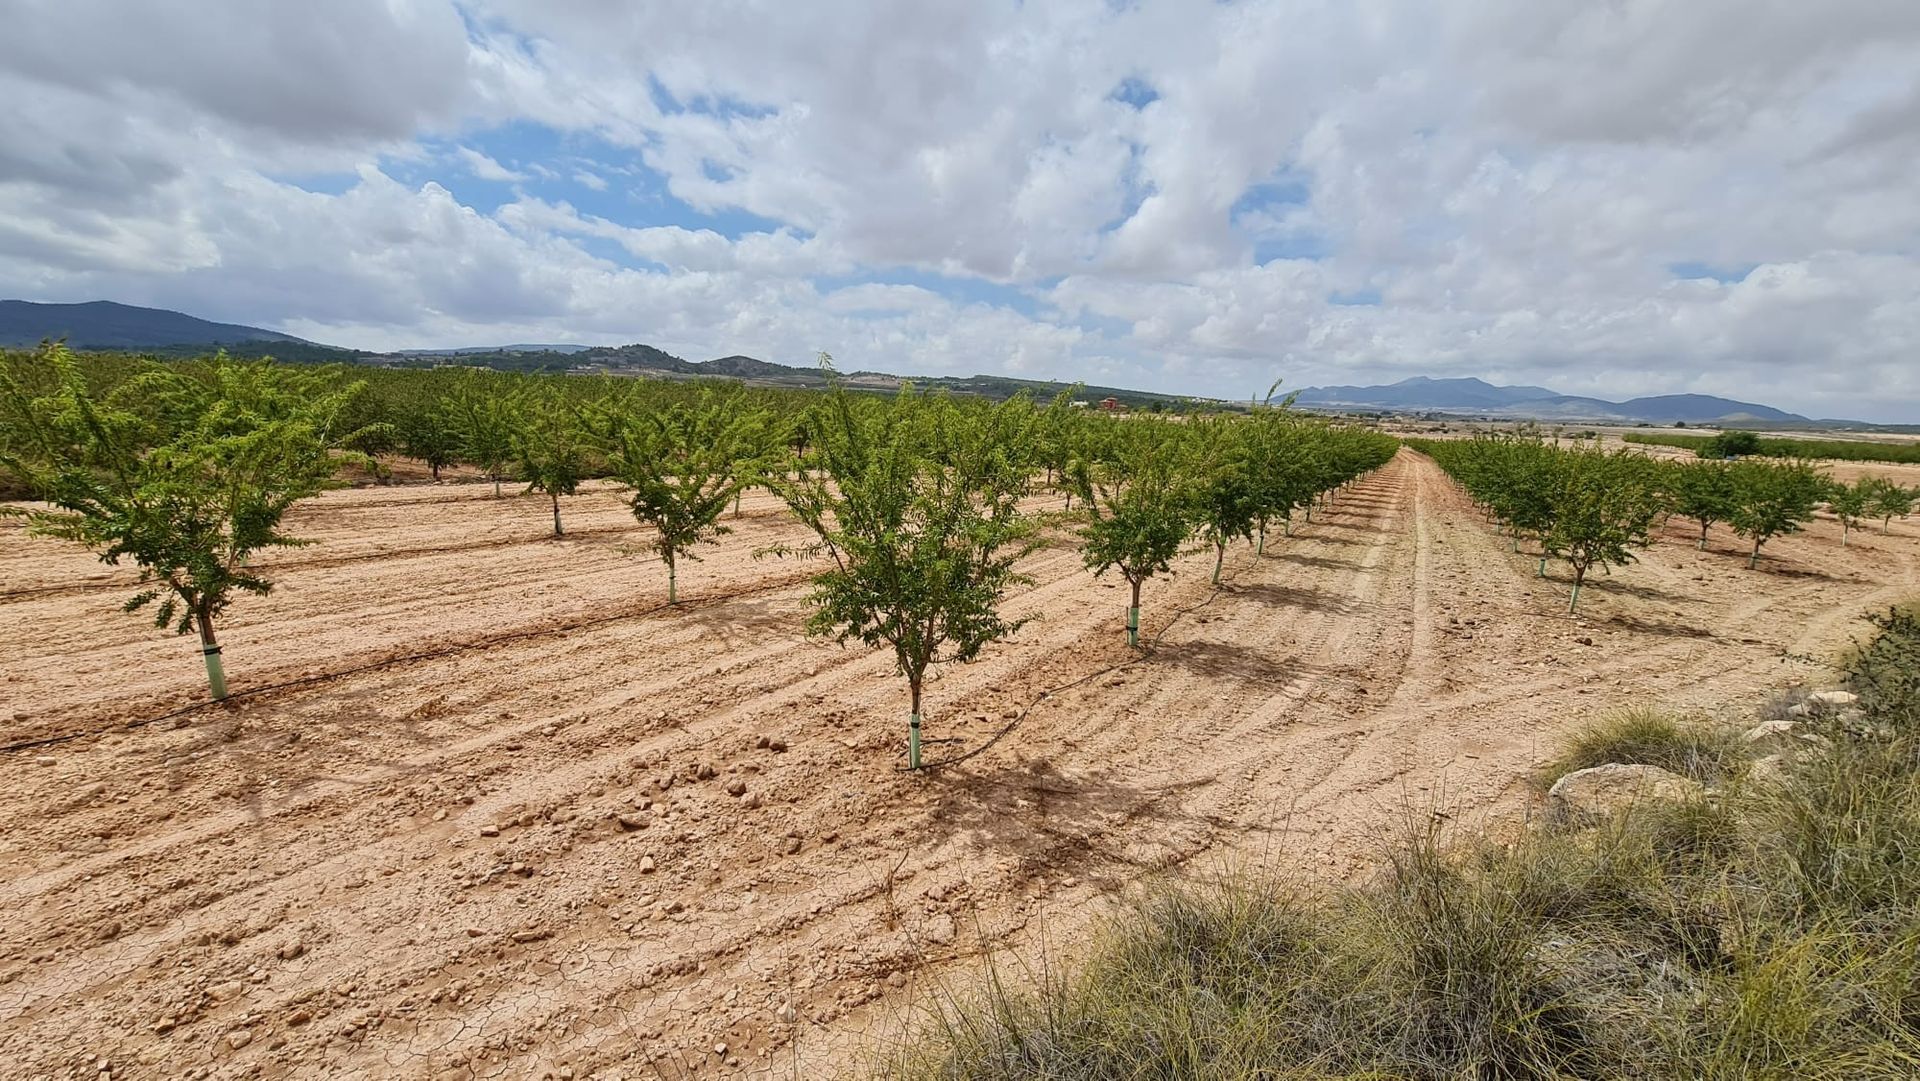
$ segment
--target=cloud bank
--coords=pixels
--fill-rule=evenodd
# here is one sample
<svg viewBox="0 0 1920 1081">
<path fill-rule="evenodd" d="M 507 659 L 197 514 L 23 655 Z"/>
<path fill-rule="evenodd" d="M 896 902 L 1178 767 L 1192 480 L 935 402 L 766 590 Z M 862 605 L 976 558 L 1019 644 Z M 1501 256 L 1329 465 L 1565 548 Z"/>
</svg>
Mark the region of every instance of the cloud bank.
<svg viewBox="0 0 1920 1081">
<path fill-rule="evenodd" d="M 529 341 L 648 342 L 694 358 L 740 352 L 795 363 L 824 347 L 852 368 L 1059 377 L 1239 397 L 1284 375 L 1289 385 L 1467 374 L 1599 395 L 1714 392 L 1821 414 L 1920 422 L 1920 8 L 1878 0 L 1431 4 L 1407 2 L 730 3 L 643 6 L 614 0 L 338 0 L 322 5 L 0 0 L 0 294 L 154 304 L 369 349 Z"/>
</svg>

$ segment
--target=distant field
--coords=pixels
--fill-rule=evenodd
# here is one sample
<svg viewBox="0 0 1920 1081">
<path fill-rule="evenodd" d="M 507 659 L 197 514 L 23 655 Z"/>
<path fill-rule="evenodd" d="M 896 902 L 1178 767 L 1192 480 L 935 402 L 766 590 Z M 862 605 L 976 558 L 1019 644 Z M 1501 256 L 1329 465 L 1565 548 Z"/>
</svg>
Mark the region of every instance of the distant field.
<svg viewBox="0 0 1920 1081">
<path fill-rule="evenodd" d="M 1920 464 L 1920 444 L 1900 444 L 1859 440 L 1761 437 L 1759 441 L 1759 453 L 1765 456 Z M 1669 446 L 1697 450 L 1711 441 L 1714 437 L 1697 435 L 1626 433 L 1620 437 L 1627 443 Z"/>
</svg>

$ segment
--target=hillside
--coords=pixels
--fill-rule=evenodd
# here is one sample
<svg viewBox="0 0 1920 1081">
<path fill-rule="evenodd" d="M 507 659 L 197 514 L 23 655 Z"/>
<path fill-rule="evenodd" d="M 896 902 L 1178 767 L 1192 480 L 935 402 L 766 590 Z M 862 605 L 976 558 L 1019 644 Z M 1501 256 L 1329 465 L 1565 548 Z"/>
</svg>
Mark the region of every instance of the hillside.
<svg viewBox="0 0 1920 1081">
<path fill-rule="evenodd" d="M 172 346 L 251 342 L 279 342 L 313 345 L 297 337 L 250 326 L 213 322 L 174 311 L 133 306 L 108 301 L 62 304 L 0 299 L 0 347 L 29 347 L 48 339 L 64 339 L 75 348 L 136 350 Z"/>
<path fill-rule="evenodd" d="M 1805 422 L 1805 417 L 1764 405 L 1707 395 L 1689 394 L 1640 397 L 1621 402 L 1583 396 L 1565 395 L 1537 386 L 1498 386 L 1476 378 L 1448 379 L 1413 377 L 1390 385 L 1309 387 L 1299 393 L 1297 404 L 1309 408 L 1443 413 L 1523 419 L 1646 422 L 1650 423 Z"/>
</svg>

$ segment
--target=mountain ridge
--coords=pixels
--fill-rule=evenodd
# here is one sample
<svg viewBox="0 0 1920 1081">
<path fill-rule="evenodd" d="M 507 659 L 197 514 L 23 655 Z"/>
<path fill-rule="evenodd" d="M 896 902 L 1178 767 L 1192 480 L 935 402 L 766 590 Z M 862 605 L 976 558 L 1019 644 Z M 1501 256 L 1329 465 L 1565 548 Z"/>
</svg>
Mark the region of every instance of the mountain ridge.
<svg viewBox="0 0 1920 1081">
<path fill-rule="evenodd" d="M 1751 421 L 1804 422 L 1809 418 L 1765 405 L 1700 394 L 1642 396 L 1618 402 L 1586 396 L 1560 394 L 1543 387 L 1494 385 L 1478 378 L 1439 379 L 1417 376 L 1388 385 L 1307 387 L 1297 393 L 1296 404 L 1306 408 L 1435 413 L 1526 419 L 1614 421 L 1658 423 L 1705 423 Z"/>
<path fill-rule="evenodd" d="M 65 339 L 75 348 L 114 349 L 250 342 L 281 342 L 309 345 L 317 344 L 295 336 L 244 325 L 209 321 L 167 309 L 148 308 L 108 301 L 69 303 L 44 303 L 19 300 L 0 300 L 0 347 L 31 347 L 43 341 Z"/>
<path fill-rule="evenodd" d="M 0 299 L 0 347 L 29 347 L 47 339 L 65 339 L 76 348 L 137 350 L 249 345 L 254 352 L 275 344 L 294 347 L 295 359 L 341 359 L 377 363 L 415 364 L 450 361 L 522 370 L 581 369 L 743 379 L 793 386 L 825 386 L 828 379 L 816 367 L 787 365 L 738 354 L 692 362 L 641 342 L 618 346 L 532 345 L 399 350 L 383 353 L 341 349 L 258 327 L 209 321 L 174 311 L 102 301 L 60 304 Z M 1594 397 L 1561 394 L 1541 386 L 1494 384 L 1478 378 L 1413 376 L 1393 384 L 1309 386 L 1295 393 L 1297 406 L 1325 411 L 1410 412 L 1514 419 L 1648 423 L 1796 423 L 1809 418 L 1768 406 L 1709 395 L 1689 394 L 1643 396 L 1616 402 Z M 1061 381 L 976 375 L 911 377 L 919 385 L 1000 396 L 1024 389 L 1047 395 L 1074 385 Z M 1190 396 L 1086 385 L 1082 392 L 1095 398 L 1113 396 L 1134 407 L 1178 402 Z M 897 384 L 907 377 L 877 372 L 854 372 L 843 377 L 851 384 L 872 387 Z"/>
</svg>

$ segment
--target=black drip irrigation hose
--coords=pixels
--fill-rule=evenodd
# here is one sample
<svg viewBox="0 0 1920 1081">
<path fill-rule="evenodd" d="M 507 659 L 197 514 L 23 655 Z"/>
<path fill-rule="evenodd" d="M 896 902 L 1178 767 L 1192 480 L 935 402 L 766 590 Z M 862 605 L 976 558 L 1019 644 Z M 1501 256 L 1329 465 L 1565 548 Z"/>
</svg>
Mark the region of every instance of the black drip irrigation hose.
<svg viewBox="0 0 1920 1081">
<path fill-rule="evenodd" d="M 329 682 L 370 671 L 470 652 L 530 639 L 561 635 L 632 619 L 641 619 L 669 610 L 703 607 L 799 584 L 811 575 L 801 576 L 747 589 L 677 604 L 663 603 L 636 610 L 629 610 L 551 627 L 529 629 L 426 651 L 388 657 L 337 670 L 233 692 L 223 699 L 199 701 L 166 713 L 132 720 L 117 727 L 121 730 L 133 730 L 200 711 L 288 689 Z M 0 752 L 14 752 L 61 744 L 113 729 L 88 730 L 0 745 Z"/>
</svg>

